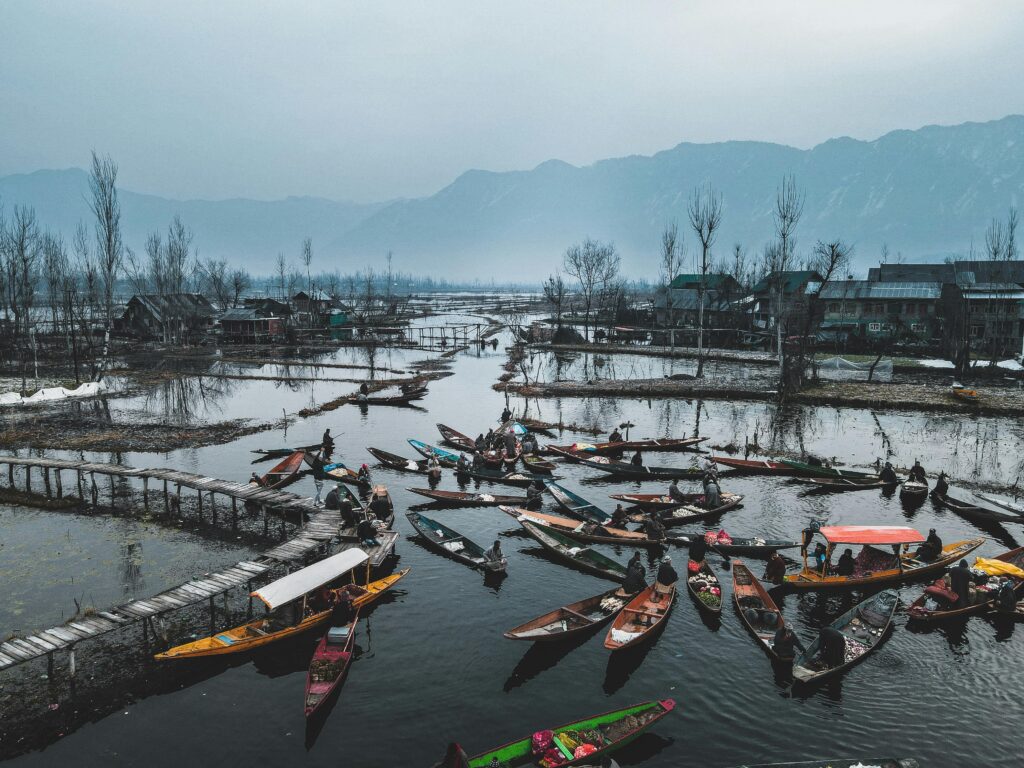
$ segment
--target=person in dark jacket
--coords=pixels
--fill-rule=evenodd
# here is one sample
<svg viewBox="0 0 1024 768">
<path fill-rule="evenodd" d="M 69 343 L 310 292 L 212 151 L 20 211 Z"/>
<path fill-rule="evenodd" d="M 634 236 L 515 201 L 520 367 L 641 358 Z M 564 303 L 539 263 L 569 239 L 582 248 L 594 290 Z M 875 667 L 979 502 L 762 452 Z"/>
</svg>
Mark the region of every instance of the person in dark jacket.
<svg viewBox="0 0 1024 768">
<path fill-rule="evenodd" d="M 543 493 L 543 485 L 536 482 L 527 487 L 527 501 L 526 506 L 528 509 L 535 510 L 540 508 L 543 503 L 542 499 Z"/>
<path fill-rule="evenodd" d="M 820 646 L 820 654 L 826 665 L 830 668 L 834 668 L 842 665 L 845 661 L 846 640 L 844 635 L 838 630 L 830 626 L 826 626 L 821 629 L 819 634 Z"/>
<path fill-rule="evenodd" d="M 377 532 L 372 522 L 367 519 L 363 519 L 358 523 L 356 533 L 362 545 L 367 546 L 379 546 L 380 542 L 377 538 Z"/>
<path fill-rule="evenodd" d="M 879 475 L 880 480 L 887 485 L 895 485 L 899 483 L 899 479 L 890 461 L 886 461 L 884 466 Z"/>
<path fill-rule="evenodd" d="M 1002 583 L 996 595 L 996 605 L 999 611 L 1013 613 L 1017 611 L 1017 595 L 1012 578 L 1007 578 Z"/>
<path fill-rule="evenodd" d="M 329 428 L 326 428 L 323 434 L 321 447 L 324 454 L 330 454 L 334 448 L 334 441 Z"/>
<path fill-rule="evenodd" d="M 361 514 L 356 514 L 351 500 L 346 497 L 342 497 L 339 503 L 340 515 L 344 527 L 355 527 L 361 518 Z"/>
<path fill-rule="evenodd" d="M 505 423 L 509 421 L 512 417 L 512 413 L 507 404 L 502 411 L 500 419 L 501 423 Z"/>
<path fill-rule="evenodd" d="M 625 529 L 629 518 L 629 514 L 623 507 L 621 503 L 619 503 L 613 512 L 608 526 L 619 529 Z"/>
<path fill-rule="evenodd" d="M 957 566 L 950 569 L 949 573 L 950 577 L 950 589 L 957 594 L 956 608 L 960 608 L 969 606 L 969 595 L 971 583 L 971 573 L 966 559 L 961 559 Z"/>
<path fill-rule="evenodd" d="M 927 482 L 925 470 L 918 460 L 915 458 L 915 462 L 909 473 L 909 479 L 921 483 L 925 483 Z"/>
<path fill-rule="evenodd" d="M 336 484 L 335 487 L 330 490 L 324 500 L 324 508 L 328 510 L 341 510 L 341 503 L 340 484 Z"/>
<path fill-rule="evenodd" d="M 645 588 L 646 584 L 645 578 L 646 574 L 645 570 L 640 563 L 635 568 L 632 563 L 627 569 L 626 576 L 623 582 L 622 589 L 622 593 L 628 595 L 636 594 Z"/>
<path fill-rule="evenodd" d="M 652 513 L 644 519 L 643 528 L 645 535 L 652 541 L 661 542 L 665 540 L 666 536 L 666 529 L 662 522 L 658 519 L 656 514 Z"/>
<path fill-rule="evenodd" d="M 947 481 L 945 471 L 939 473 L 939 475 L 932 491 L 933 495 L 943 498 L 948 494 L 949 486 Z"/>
<path fill-rule="evenodd" d="M 486 441 L 483 434 L 481 432 L 474 442 L 477 452 L 481 453 L 487 450 L 487 446 Z"/>
<path fill-rule="evenodd" d="M 666 555 L 662 560 L 658 570 L 656 579 L 658 583 L 666 587 L 671 586 L 678 581 L 678 575 L 672 564 L 671 557 Z"/>
<path fill-rule="evenodd" d="M 690 561 L 699 564 L 703 562 L 706 556 L 707 550 L 707 545 L 702 535 L 694 535 L 690 542 L 688 554 Z"/>
<path fill-rule="evenodd" d="M 941 539 L 937 534 L 933 527 L 929 532 L 927 539 L 917 550 L 916 555 L 918 558 L 926 562 L 931 562 L 938 558 L 941 554 L 943 549 L 943 543 Z"/>
<path fill-rule="evenodd" d="M 643 460 L 642 455 L 640 450 L 637 450 L 632 458 L 631 463 L 633 467 L 638 469 L 643 467 Z"/>
<path fill-rule="evenodd" d="M 835 573 L 840 576 L 844 576 L 848 577 L 854 575 L 855 565 L 855 561 L 851 549 L 847 548 L 836 563 L 835 569 Z"/>
<path fill-rule="evenodd" d="M 786 570 L 786 564 L 779 552 L 775 551 L 771 555 L 766 566 L 763 577 L 764 580 L 770 583 L 778 585 L 783 583 Z"/>
<path fill-rule="evenodd" d="M 608 441 L 613 443 L 618 442 L 622 442 L 622 435 L 616 427 L 609 436 Z"/>
<path fill-rule="evenodd" d="M 673 479 L 670 484 L 667 495 L 675 502 L 683 503 L 686 501 L 686 497 L 679 488 L 677 479 Z"/>
<path fill-rule="evenodd" d="M 805 646 L 789 625 L 783 624 L 776 632 L 773 640 L 772 647 L 775 654 L 782 659 L 794 659 L 796 649 L 799 649 L 802 653 L 806 651 Z"/>
</svg>

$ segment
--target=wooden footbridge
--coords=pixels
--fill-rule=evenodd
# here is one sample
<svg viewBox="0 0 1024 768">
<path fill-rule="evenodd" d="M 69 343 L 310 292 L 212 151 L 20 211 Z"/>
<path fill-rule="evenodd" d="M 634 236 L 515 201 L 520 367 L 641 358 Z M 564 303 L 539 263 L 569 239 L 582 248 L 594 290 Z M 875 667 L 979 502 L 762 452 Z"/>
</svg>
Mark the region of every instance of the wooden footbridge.
<svg viewBox="0 0 1024 768">
<path fill-rule="evenodd" d="M 63 497 L 63 473 L 73 474 L 80 498 L 85 499 L 84 490 L 88 485 L 94 505 L 98 496 L 95 475 L 105 475 L 111 479 L 111 499 L 114 495 L 113 478 L 142 482 L 144 506 L 149 507 L 149 484 L 162 482 L 163 504 L 166 512 L 177 506 L 182 487 L 197 491 L 200 516 L 206 496 L 216 523 L 215 495 L 230 499 L 233 523 L 237 525 L 238 501 L 257 506 L 263 512 L 265 532 L 270 510 L 281 515 L 283 532 L 285 518 L 294 514 L 299 526 L 293 536 L 255 558 L 239 562 L 215 573 L 208 573 L 148 598 L 134 600 L 107 610 L 74 617 L 62 625 L 0 643 L 0 670 L 46 656 L 52 668 L 54 651 L 66 649 L 70 655 L 70 674 L 75 677 L 75 644 L 142 621 L 144 634 L 151 622 L 166 613 L 209 601 L 212 622 L 215 597 L 233 588 L 244 586 L 251 593 L 253 580 L 278 566 L 290 567 L 339 537 L 340 513 L 316 506 L 312 500 L 286 491 L 268 489 L 170 469 L 142 469 L 110 464 L 51 458 L 0 456 L 0 467 L 6 465 L 10 486 L 14 488 L 15 468 L 22 468 L 25 490 L 32 491 L 32 470 L 41 473 L 47 497 Z M 381 545 L 367 550 L 371 566 L 379 566 L 393 550 L 398 537 L 397 532 L 388 531 L 380 536 Z M 352 542 L 342 545 L 341 550 L 358 546 Z M 174 484 L 176 495 L 168 487 Z"/>
</svg>

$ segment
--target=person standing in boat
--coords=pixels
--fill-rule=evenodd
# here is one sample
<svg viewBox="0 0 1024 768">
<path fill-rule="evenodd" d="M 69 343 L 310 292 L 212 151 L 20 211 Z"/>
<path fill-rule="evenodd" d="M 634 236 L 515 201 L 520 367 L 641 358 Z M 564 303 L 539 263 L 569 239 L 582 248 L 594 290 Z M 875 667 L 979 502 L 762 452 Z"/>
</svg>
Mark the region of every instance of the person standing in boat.
<svg viewBox="0 0 1024 768">
<path fill-rule="evenodd" d="M 471 465 L 469 460 L 463 452 L 460 452 L 456 465 L 456 469 L 458 473 L 463 474 L 469 471 Z M 429 465 L 429 459 L 428 461 L 428 467 Z"/>
<path fill-rule="evenodd" d="M 769 558 L 762 578 L 767 582 L 778 585 L 783 583 L 786 571 L 786 564 L 783 558 L 778 551 L 774 551 Z"/>
<path fill-rule="evenodd" d="M 703 480 L 704 494 L 704 507 L 709 510 L 716 509 L 721 505 L 721 490 L 717 480 L 717 477 L 710 473 L 705 473 Z"/>
<path fill-rule="evenodd" d="M 511 428 L 504 434 L 504 448 L 507 453 L 507 456 L 510 460 L 517 456 L 517 449 L 516 438 L 513 430 Z"/>
<path fill-rule="evenodd" d="M 960 608 L 969 606 L 971 582 L 971 573 L 966 559 L 961 559 L 956 567 L 951 568 L 949 572 L 950 580 L 950 588 L 957 596 L 956 608 Z"/>
<path fill-rule="evenodd" d="M 655 513 L 651 513 L 644 519 L 643 528 L 648 539 L 654 542 L 664 542 L 666 537 L 666 529 Z"/>
<path fill-rule="evenodd" d="M 779 658 L 791 660 L 795 657 L 795 652 L 798 648 L 801 653 L 805 653 L 806 649 L 803 643 L 789 625 L 784 624 L 778 628 L 773 639 L 772 648 L 774 652 Z"/>
<path fill-rule="evenodd" d="M 899 479 L 890 461 L 886 461 L 884 466 L 879 475 L 880 481 L 888 485 L 895 485 L 899 483 Z"/>
<path fill-rule="evenodd" d="M 363 463 L 357 473 L 357 479 L 360 485 L 369 485 L 371 481 L 369 468 L 367 464 Z"/>
<path fill-rule="evenodd" d="M 622 442 L 623 438 L 617 427 L 612 429 L 614 430 L 610 434 L 608 440 L 610 443 Z"/>
<path fill-rule="evenodd" d="M 631 463 L 634 468 L 638 469 L 643 468 L 643 458 L 640 450 L 638 449 L 632 458 Z"/>
<path fill-rule="evenodd" d="M 925 471 L 919 460 L 915 458 L 915 462 L 909 473 L 909 479 L 915 482 L 927 484 L 927 480 Z"/>
<path fill-rule="evenodd" d="M 487 444 L 483 434 L 481 432 L 474 442 L 477 453 L 481 453 L 487 449 Z"/>
<path fill-rule="evenodd" d="M 673 479 L 668 489 L 668 495 L 671 500 L 679 503 L 683 503 L 686 501 L 686 497 L 679 488 L 677 479 Z"/>
<path fill-rule="evenodd" d="M 933 496 L 944 498 L 947 496 L 949 488 L 945 472 L 940 472 L 935 485 L 932 491 Z"/>
</svg>

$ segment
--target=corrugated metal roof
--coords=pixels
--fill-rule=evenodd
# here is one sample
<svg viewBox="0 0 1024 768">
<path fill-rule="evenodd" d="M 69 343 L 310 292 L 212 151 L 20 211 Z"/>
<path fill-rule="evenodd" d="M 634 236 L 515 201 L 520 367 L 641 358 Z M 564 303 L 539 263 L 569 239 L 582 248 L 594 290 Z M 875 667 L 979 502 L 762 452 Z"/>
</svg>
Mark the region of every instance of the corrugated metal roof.
<svg viewBox="0 0 1024 768">
<path fill-rule="evenodd" d="M 875 282 L 862 280 L 836 281 L 827 283 L 820 291 L 819 298 L 829 300 L 849 300 L 853 299 L 896 300 L 916 299 L 921 300 L 936 300 L 941 297 L 942 287 L 940 282 Z"/>
</svg>

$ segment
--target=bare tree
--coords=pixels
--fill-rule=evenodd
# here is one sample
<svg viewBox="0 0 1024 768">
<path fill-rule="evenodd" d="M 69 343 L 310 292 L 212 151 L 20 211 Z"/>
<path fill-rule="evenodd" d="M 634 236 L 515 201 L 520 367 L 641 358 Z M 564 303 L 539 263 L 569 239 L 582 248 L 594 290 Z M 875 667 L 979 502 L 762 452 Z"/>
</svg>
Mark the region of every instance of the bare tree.
<svg viewBox="0 0 1024 768">
<path fill-rule="evenodd" d="M 556 323 L 556 330 L 561 328 L 563 311 L 568 291 L 560 271 L 556 271 L 553 275 L 550 275 L 543 285 L 544 296 L 551 305 L 555 315 Z"/>
<path fill-rule="evenodd" d="M 192 248 L 193 234 L 183 223 L 177 214 L 168 227 L 167 241 L 164 254 L 165 275 L 163 289 L 159 292 L 166 295 L 186 292 L 193 275 L 198 272 L 198 257 Z"/>
<path fill-rule="evenodd" d="M 792 263 L 794 243 L 794 232 L 803 212 L 804 194 L 797 188 L 795 177 L 789 174 L 783 178 L 782 184 L 777 191 L 775 208 L 773 215 L 779 251 L 775 259 L 777 263 L 776 277 L 774 281 L 776 313 L 776 337 L 777 351 L 780 367 L 783 361 L 781 314 L 784 300 L 785 280 L 781 273 L 789 270 Z"/>
<path fill-rule="evenodd" d="M 90 178 L 90 188 L 91 194 L 90 207 L 95 217 L 95 234 L 97 243 L 96 262 L 102 291 L 105 325 L 103 360 L 105 365 L 109 350 L 109 338 L 113 320 L 114 290 L 122 265 L 124 253 L 120 224 L 121 213 L 116 184 L 118 167 L 108 155 L 101 159 L 94 151 L 92 155 L 92 168 Z"/>
<path fill-rule="evenodd" d="M 710 265 L 710 250 L 717 236 L 717 231 L 721 223 L 722 205 L 722 198 L 709 184 L 695 188 L 691 197 L 688 210 L 691 226 L 701 246 L 700 281 L 698 288 L 698 361 L 696 377 L 700 379 L 703 375 L 704 357 L 704 311 L 708 272 Z"/>
<path fill-rule="evenodd" d="M 312 285 L 310 267 L 313 256 L 312 240 L 308 236 L 302 241 L 301 256 L 301 261 L 305 268 L 307 279 L 307 294 L 312 295 Z"/>
<path fill-rule="evenodd" d="M 201 265 L 205 293 L 210 296 L 220 309 L 226 309 L 232 301 L 232 290 L 225 260 L 209 258 Z"/>
<path fill-rule="evenodd" d="M 661 238 L 660 265 L 660 274 L 665 295 L 667 323 L 670 329 L 674 329 L 674 306 L 671 286 L 680 272 L 682 260 L 683 244 L 678 232 L 678 224 L 673 220 L 663 230 Z M 669 331 L 670 346 L 674 347 L 674 330 Z"/>
<path fill-rule="evenodd" d="M 230 275 L 230 285 L 232 297 L 232 306 L 237 307 L 241 296 L 251 285 L 251 278 L 248 272 L 242 268 L 235 268 Z"/>
<path fill-rule="evenodd" d="M 275 265 L 276 273 L 278 280 L 279 294 L 282 301 L 287 303 L 290 298 L 286 292 L 286 286 L 287 264 L 284 254 L 279 252 L 276 259 Z"/>
<path fill-rule="evenodd" d="M 63 305 L 62 292 L 69 277 L 70 265 L 63 239 L 58 236 L 53 236 L 48 233 L 43 236 L 42 243 L 43 258 L 48 301 L 51 313 L 52 333 L 57 335 L 60 331 L 59 314 Z"/>
<path fill-rule="evenodd" d="M 577 280 L 584 309 L 584 325 L 585 335 L 589 331 L 591 314 L 596 296 L 615 279 L 619 271 L 621 260 L 613 244 L 606 244 L 587 238 L 580 244 L 569 246 L 563 258 L 565 272 Z"/>
</svg>

